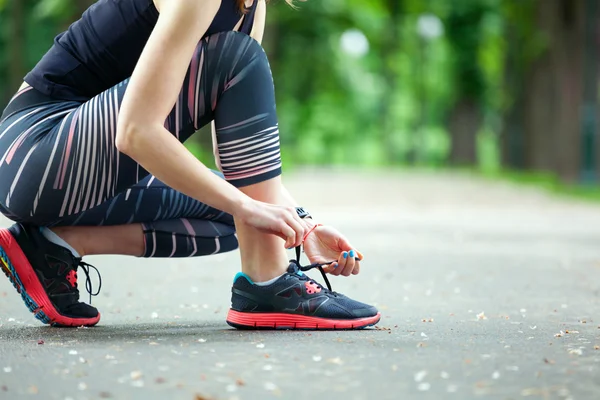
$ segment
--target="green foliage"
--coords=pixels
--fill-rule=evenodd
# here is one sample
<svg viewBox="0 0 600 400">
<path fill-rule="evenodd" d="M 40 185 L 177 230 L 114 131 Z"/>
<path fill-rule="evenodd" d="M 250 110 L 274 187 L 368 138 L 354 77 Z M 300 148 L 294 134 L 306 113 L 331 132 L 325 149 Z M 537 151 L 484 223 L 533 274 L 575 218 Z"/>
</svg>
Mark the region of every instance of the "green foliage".
<svg viewBox="0 0 600 400">
<path fill-rule="evenodd" d="M 449 153 L 450 140 L 446 126 L 448 115 L 457 101 L 466 98 L 474 99 L 479 105 L 484 117 L 478 138 L 479 167 L 487 172 L 500 170 L 499 136 L 506 111 L 512 107 L 519 93 L 518 80 L 507 82 L 506 73 L 508 63 L 520 79 L 547 46 L 547 38 L 540 34 L 535 22 L 535 8 L 540 0 L 312 0 L 297 3 L 297 10 L 289 7 L 282 0 L 269 2 L 268 24 L 264 43 L 274 74 L 284 160 L 290 164 L 339 164 L 372 166 L 417 164 L 423 166 L 444 166 Z M 67 26 L 89 1 L 85 0 L 13 0 L 25 2 L 26 50 L 27 69 L 31 68 L 52 43 L 53 36 Z M 0 0 L 0 106 L 15 88 L 6 88 L 10 60 L 5 49 L 11 39 L 9 33 L 11 1 Z M 352 29 L 361 32 L 368 39 L 369 50 L 364 56 L 354 56 L 343 49 L 340 43 L 345 32 Z M 444 33 L 436 39 L 425 39 L 419 36 L 416 23 L 423 14 L 436 15 L 442 22 Z M 212 159 L 211 149 L 203 149 L 197 140 L 187 145 L 204 160 Z"/>
</svg>

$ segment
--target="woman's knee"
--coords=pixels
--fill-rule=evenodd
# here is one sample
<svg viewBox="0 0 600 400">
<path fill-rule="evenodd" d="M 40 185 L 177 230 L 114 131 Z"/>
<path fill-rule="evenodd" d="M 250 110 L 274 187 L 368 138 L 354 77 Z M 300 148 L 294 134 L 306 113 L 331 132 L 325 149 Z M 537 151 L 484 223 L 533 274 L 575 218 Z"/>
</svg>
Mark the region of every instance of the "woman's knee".
<svg viewBox="0 0 600 400">
<path fill-rule="evenodd" d="M 251 37 L 243 33 L 230 31 L 216 34 L 209 36 L 204 43 L 204 49 L 207 53 L 205 59 L 213 69 L 213 71 L 221 72 L 225 75 L 235 76 L 248 67 L 253 67 L 266 68 L 270 71 L 268 60 L 265 52 L 260 43 Z"/>
</svg>

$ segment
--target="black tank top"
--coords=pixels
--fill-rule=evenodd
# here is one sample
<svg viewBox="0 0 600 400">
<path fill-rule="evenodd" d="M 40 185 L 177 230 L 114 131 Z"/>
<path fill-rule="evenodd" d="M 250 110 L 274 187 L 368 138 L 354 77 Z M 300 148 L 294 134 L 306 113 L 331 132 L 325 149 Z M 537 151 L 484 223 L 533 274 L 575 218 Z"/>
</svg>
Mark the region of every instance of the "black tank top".
<svg viewBox="0 0 600 400">
<path fill-rule="evenodd" d="M 55 99 L 81 101 L 86 101 L 104 91 L 130 77 L 148 39 L 157 22 L 159 14 L 152 0 L 99 0 L 88 9 L 77 22 L 71 25 L 67 31 L 58 35 L 54 40 L 54 44 L 32 71 L 23 79 L 36 90 Z M 204 37 L 224 31 L 232 31 L 243 16 L 235 0 L 222 0 L 220 8 Z M 240 31 L 247 34 L 251 33 L 256 7 L 259 0 L 255 0 L 245 16 Z"/>
</svg>

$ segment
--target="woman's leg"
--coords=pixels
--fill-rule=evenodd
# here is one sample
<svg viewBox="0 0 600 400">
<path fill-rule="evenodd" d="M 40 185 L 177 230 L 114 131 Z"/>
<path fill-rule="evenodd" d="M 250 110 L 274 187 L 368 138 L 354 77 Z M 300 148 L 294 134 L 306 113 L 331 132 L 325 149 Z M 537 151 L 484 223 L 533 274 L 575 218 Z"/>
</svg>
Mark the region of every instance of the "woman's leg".
<svg viewBox="0 0 600 400">
<path fill-rule="evenodd" d="M 116 254 L 146 257 L 191 257 L 215 254 L 234 250 L 238 247 L 232 216 L 215 209 L 175 191 L 151 176 L 147 177 L 131 188 L 99 206 L 62 220 L 50 228 L 74 248 L 81 256 L 100 254 Z"/>
<path fill-rule="evenodd" d="M 39 226 L 58 225 L 93 210 L 131 188 L 149 174 L 130 158 L 118 152 L 114 144 L 118 110 L 128 83 L 124 82 L 76 108 L 73 104 L 52 104 L 37 108 L 33 114 L 24 114 L 18 120 L 7 118 L 0 129 L 0 154 L 0 202 L 2 211 L 16 220 Z M 280 202 L 280 171 L 279 140 L 271 74 L 266 57 L 260 45 L 248 36 L 237 33 L 226 33 L 213 36 L 200 43 L 193 59 L 178 101 L 165 126 L 183 142 L 202 126 L 214 119 L 216 126 L 216 156 L 227 180 L 259 200 L 275 203 Z M 281 239 L 262 234 L 248 227 L 241 226 L 240 233 L 244 271 L 258 281 L 283 274 L 288 264 Z M 114 229 L 98 229 L 95 234 L 104 236 L 102 253 L 115 253 L 121 245 L 107 237 L 116 234 Z M 26 231 L 15 229 L 11 234 L 19 237 L 18 243 L 0 244 L 13 249 L 34 235 L 40 244 L 43 237 L 35 230 Z M 121 235 L 135 234 L 130 243 L 139 243 L 139 229 L 122 228 Z M 61 260 L 69 264 L 60 271 L 76 269 L 76 260 Z M 96 226 L 116 222 L 99 219 L 92 221 Z M 39 268 L 50 268 L 48 262 L 38 259 L 35 264 L 45 264 Z M 17 264 L 25 264 L 26 256 L 19 254 Z M 81 227 L 81 231 L 71 230 L 74 234 L 89 232 L 88 228 Z M 172 239 L 178 232 L 169 232 Z M 50 251 L 60 251 L 49 245 Z M 26 265 L 29 270 L 39 267 Z M 126 219 L 123 224 L 134 222 Z"/>
</svg>

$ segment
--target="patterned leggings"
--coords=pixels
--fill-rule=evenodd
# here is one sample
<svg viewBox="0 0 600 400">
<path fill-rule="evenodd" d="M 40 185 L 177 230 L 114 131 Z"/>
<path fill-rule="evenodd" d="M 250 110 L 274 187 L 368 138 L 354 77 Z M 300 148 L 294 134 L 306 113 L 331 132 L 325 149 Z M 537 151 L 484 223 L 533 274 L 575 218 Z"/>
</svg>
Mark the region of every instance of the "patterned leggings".
<svg viewBox="0 0 600 400">
<path fill-rule="evenodd" d="M 5 111 L 0 122 L 0 212 L 15 221 L 41 226 L 91 226 L 141 223 L 144 231 L 145 245 L 144 257 L 191 257 L 234 250 L 238 246 L 232 216 L 175 191 L 153 177 L 132 159 L 116 150 L 115 137 L 119 109 L 128 84 L 127 80 L 84 103 L 49 99 L 39 103 L 40 93 L 30 87 L 16 94 Z M 216 136 L 213 140 L 216 160 L 225 179 L 238 188 L 271 179 L 281 174 L 279 136 L 271 71 L 264 50 L 255 40 L 242 33 L 228 32 L 210 36 L 200 42 L 192 60 L 176 105 L 165 122 L 165 127 L 182 142 L 203 126 L 215 120 Z"/>
</svg>

